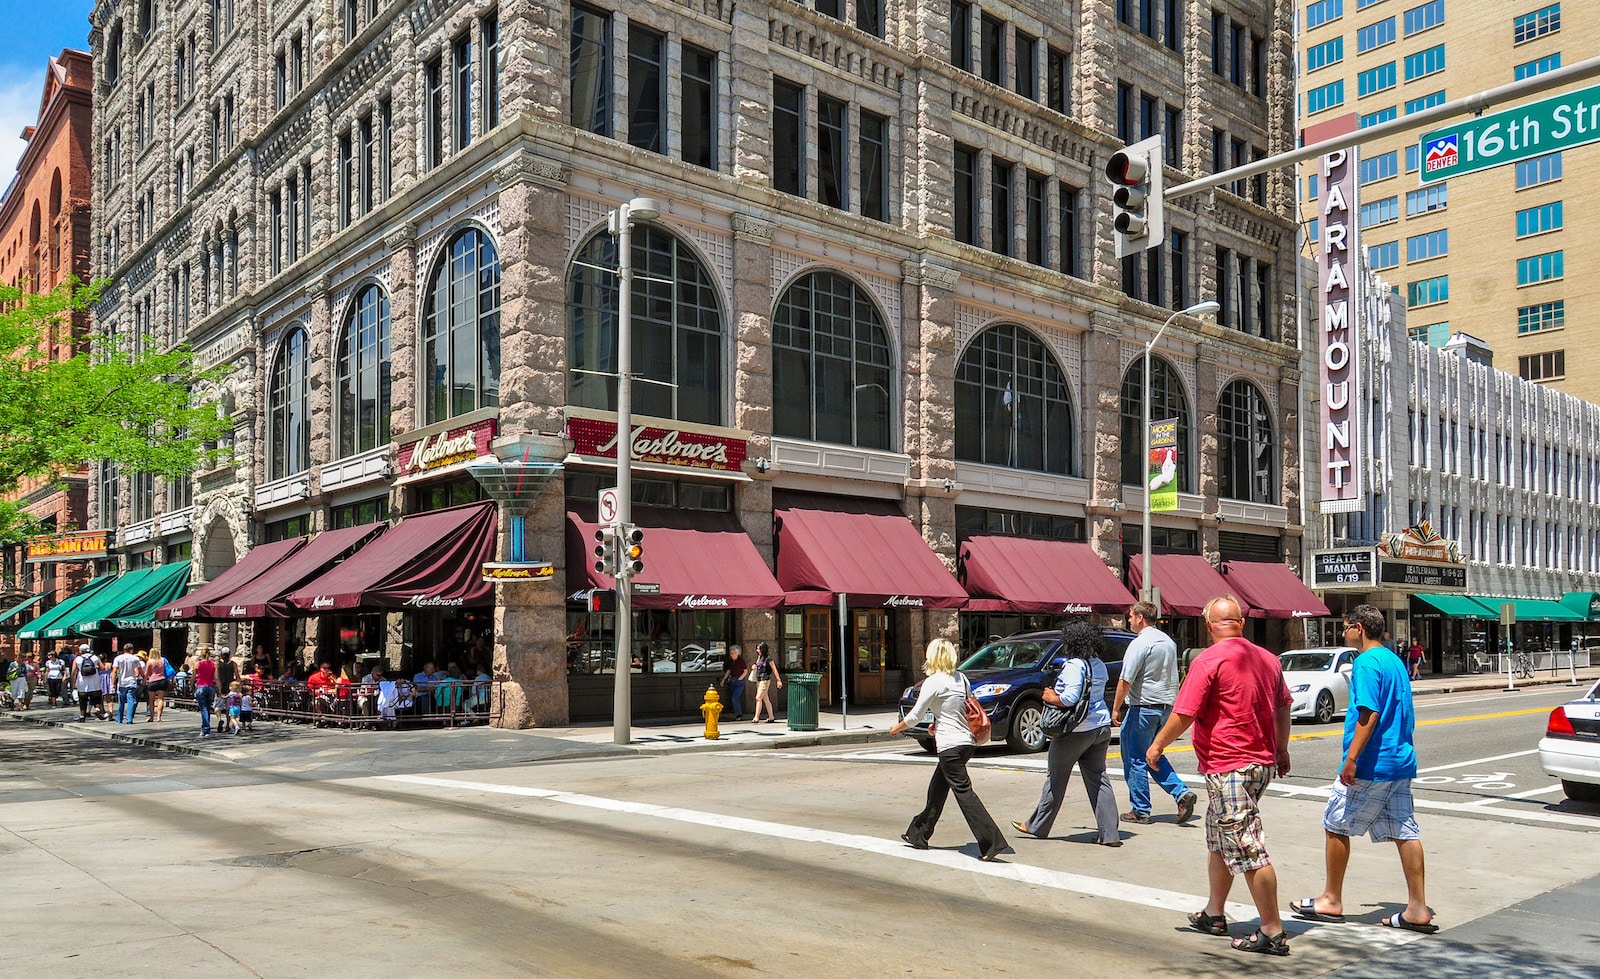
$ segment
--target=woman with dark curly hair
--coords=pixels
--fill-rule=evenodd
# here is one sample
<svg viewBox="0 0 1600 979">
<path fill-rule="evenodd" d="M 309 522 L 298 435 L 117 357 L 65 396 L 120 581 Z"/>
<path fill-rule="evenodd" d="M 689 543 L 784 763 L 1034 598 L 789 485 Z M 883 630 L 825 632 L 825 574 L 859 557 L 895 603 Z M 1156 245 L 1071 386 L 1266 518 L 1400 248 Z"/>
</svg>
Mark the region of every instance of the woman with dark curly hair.
<svg viewBox="0 0 1600 979">
<path fill-rule="evenodd" d="M 1100 656 L 1101 632 L 1086 620 L 1072 620 L 1063 630 L 1062 650 L 1067 658 L 1054 686 L 1043 693 L 1046 704 L 1070 708 L 1086 697 L 1090 699 L 1086 717 L 1075 729 L 1049 741 L 1046 778 L 1036 810 L 1026 821 L 1013 821 L 1012 826 L 1019 832 L 1039 838 L 1047 837 L 1061 806 L 1074 764 L 1079 768 L 1097 824 L 1100 845 L 1121 847 L 1116 801 L 1110 780 L 1106 776 L 1106 759 L 1111 736 L 1111 715 L 1104 696 L 1109 674 Z"/>
</svg>

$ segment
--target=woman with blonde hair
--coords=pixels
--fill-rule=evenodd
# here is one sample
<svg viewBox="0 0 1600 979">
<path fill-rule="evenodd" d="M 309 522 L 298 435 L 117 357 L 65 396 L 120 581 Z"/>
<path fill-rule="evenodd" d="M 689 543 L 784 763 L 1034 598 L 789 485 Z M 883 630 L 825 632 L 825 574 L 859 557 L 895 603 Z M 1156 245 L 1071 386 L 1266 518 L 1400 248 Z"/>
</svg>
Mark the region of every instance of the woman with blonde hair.
<svg viewBox="0 0 1600 979">
<path fill-rule="evenodd" d="M 158 651 L 152 651 L 147 655 L 145 671 L 145 681 L 148 698 L 147 720 L 151 722 L 159 722 L 162 718 L 166 693 L 169 686 L 166 660 Z"/>
<path fill-rule="evenodd" d="M 966 765 L 975 751 L 975 743 L 966 718 L 965 701 L 971 689 L 965 677 L 956 673 L 956 648 L 948 639 L 934 639 L 926 648 L 925 669 L 928 679 L 923 683 L 915 706 L 889 728 L 892 736 L 899 736 L 926 713 L 932 713 L 936 722 L 933 731 L 937 749 L 938 763 L 930 780 L 925 809 L 913 818 L 902 839 L 915 849 L 926 849 L 949 794 L 953 792 L 964 816 L 978 843 L 981 860 L 991 861 L 1007 848 L 1007 841 L 972 788 Z"/>
</svg>

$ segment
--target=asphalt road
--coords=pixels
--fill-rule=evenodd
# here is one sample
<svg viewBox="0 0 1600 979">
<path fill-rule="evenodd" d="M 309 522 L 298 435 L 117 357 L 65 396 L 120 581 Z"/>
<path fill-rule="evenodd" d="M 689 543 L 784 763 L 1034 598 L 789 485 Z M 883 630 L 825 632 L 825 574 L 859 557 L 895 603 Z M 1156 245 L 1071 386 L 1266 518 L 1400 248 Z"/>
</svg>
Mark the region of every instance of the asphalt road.
<svg viewBox="0 0 1600 979">
<path fill-rule="evenodd" d="M 1419 706 L 1422 765 L 1452 778 L 1422 791 L 1431 902 L 1445 931 L 1427 939 L 1374 926 L 1380 914 L 1397 910 L 1404 893 L 1392 847 L 1357 843 L 1346 896 L 1351 924 L 1293 926 L 1289 959 L 1248 958 L 1186 928 L 1183 913 L 1199 907 L 1205 884 L 1202 830 L 1169 823 L 1129 828 L 1122 849 L 1093 846 L 1089 806 L 1074 786 L 1052 840 L 1013 840 L 1015 851 L 994 864 L 982 864 L 953 804 L 926 852 L 906 849 L 897 838 L 920 803 L 930 761 L 905 744 L 511 763 L 458 757 L 426 774 L 364 760 L 360 772 L 287 756 L 233 763 L 108 743 L 71 731 L 0 722 L 0 859 L 8 902 L 0 923 L 8 973 L 45 976 L 163 974 L 400 976 L 438 974 L 605 976 L 992 974 L 1291 975 L 1397 975 L 1410 963 L 1429 961 L 1436 975 L 1465 974 L 1492 948 L 1495 970 L 1511 976 L 1592 975 L 1594 884 L 1574 854 L 1591 852 L 1600 810 L 1561 803 L 1549 786 L 1530 750 L 1563 690 L 1432 699 Z M 1266 806 L 1269 841 L 1287 900 L 1321 889 L 1320 797 L 1337 761 L 1337 725 L 1296 727 L 1296 772 Z M 1029 810 L 1040 785 L 1039 759 L 986 751 L 974 783 L 1001 825 Z M 1235 934 L 1246 934 L 1254 911 L 1237 905 Z"/>
</svg>

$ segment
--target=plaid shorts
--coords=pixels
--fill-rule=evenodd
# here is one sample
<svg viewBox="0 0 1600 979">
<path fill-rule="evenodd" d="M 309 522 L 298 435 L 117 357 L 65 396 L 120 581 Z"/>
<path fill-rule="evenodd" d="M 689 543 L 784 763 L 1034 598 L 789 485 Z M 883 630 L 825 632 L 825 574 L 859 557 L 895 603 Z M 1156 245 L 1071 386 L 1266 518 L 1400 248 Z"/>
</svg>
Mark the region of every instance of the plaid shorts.
<svg viewBox="0 0 1600 979">
<path fill-rule="evenodd" d="M 1205 775 L 1209 800 L 1205 823 L 1207 850 L 1221 854 L 1230 873 L 1235 876 L 1269 866 L 1271 862 L 1266 851 L 1259 810 L 1259 800 L 1276 774 L 1276 766 L 1255 764 L 1239 770 Z"/>
<path fill-rule="evenodd" d="M 1410 780 L 1372 781 L 1358 779 L 1351 787 L 1336 781 L 1331 789 L 1324 817 L 1324 829 L 1336 835 L 1351 837 L 1368 834 L 1373 842 L 1397 841 L 1420 839 L 1420 828 L 1416 821 Z"/>
</svg>

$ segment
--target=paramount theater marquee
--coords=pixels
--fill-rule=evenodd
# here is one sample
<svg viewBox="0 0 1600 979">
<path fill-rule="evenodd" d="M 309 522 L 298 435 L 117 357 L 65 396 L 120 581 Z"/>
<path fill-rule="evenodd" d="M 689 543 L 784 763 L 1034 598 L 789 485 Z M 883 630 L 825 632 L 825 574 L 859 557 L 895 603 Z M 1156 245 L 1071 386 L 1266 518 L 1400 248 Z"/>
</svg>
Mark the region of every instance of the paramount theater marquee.
<svg viewBox="0 0 1600 979">
<path fill-rule="evenodd" d="M 1376 548 L 1347 548 L 1314 552 L 1311 556 L 1313 587 L 1325 590 L 1367 591 L 1376 589 L 1433 592 L 1466 592 L 1468 587 L 1467 567 L 1458 542 L 1440 537 L 1427 520 L 1398 533 L 1385 533 Z"/>
<path fill-rule="evenodd" d="M 1322 206 L 1323 246 L 1319 255 L 1319 294 L 1321 302 L 1318 373 L 1320 393 L 1320 422 L 1316 447 L 1321 486 L 1320 511 L 1325 514 L 1357 512 L 1364 508 L 1361 461 L 1359 343 L 1361 300 L 1356 259 L 1358 252 L 1356 213 L 1357 202 L 1356 153 L 1353 149 L 1333 152 L 1321 158 L 1321 175 L 1326 188 Z"/>
</svg>

